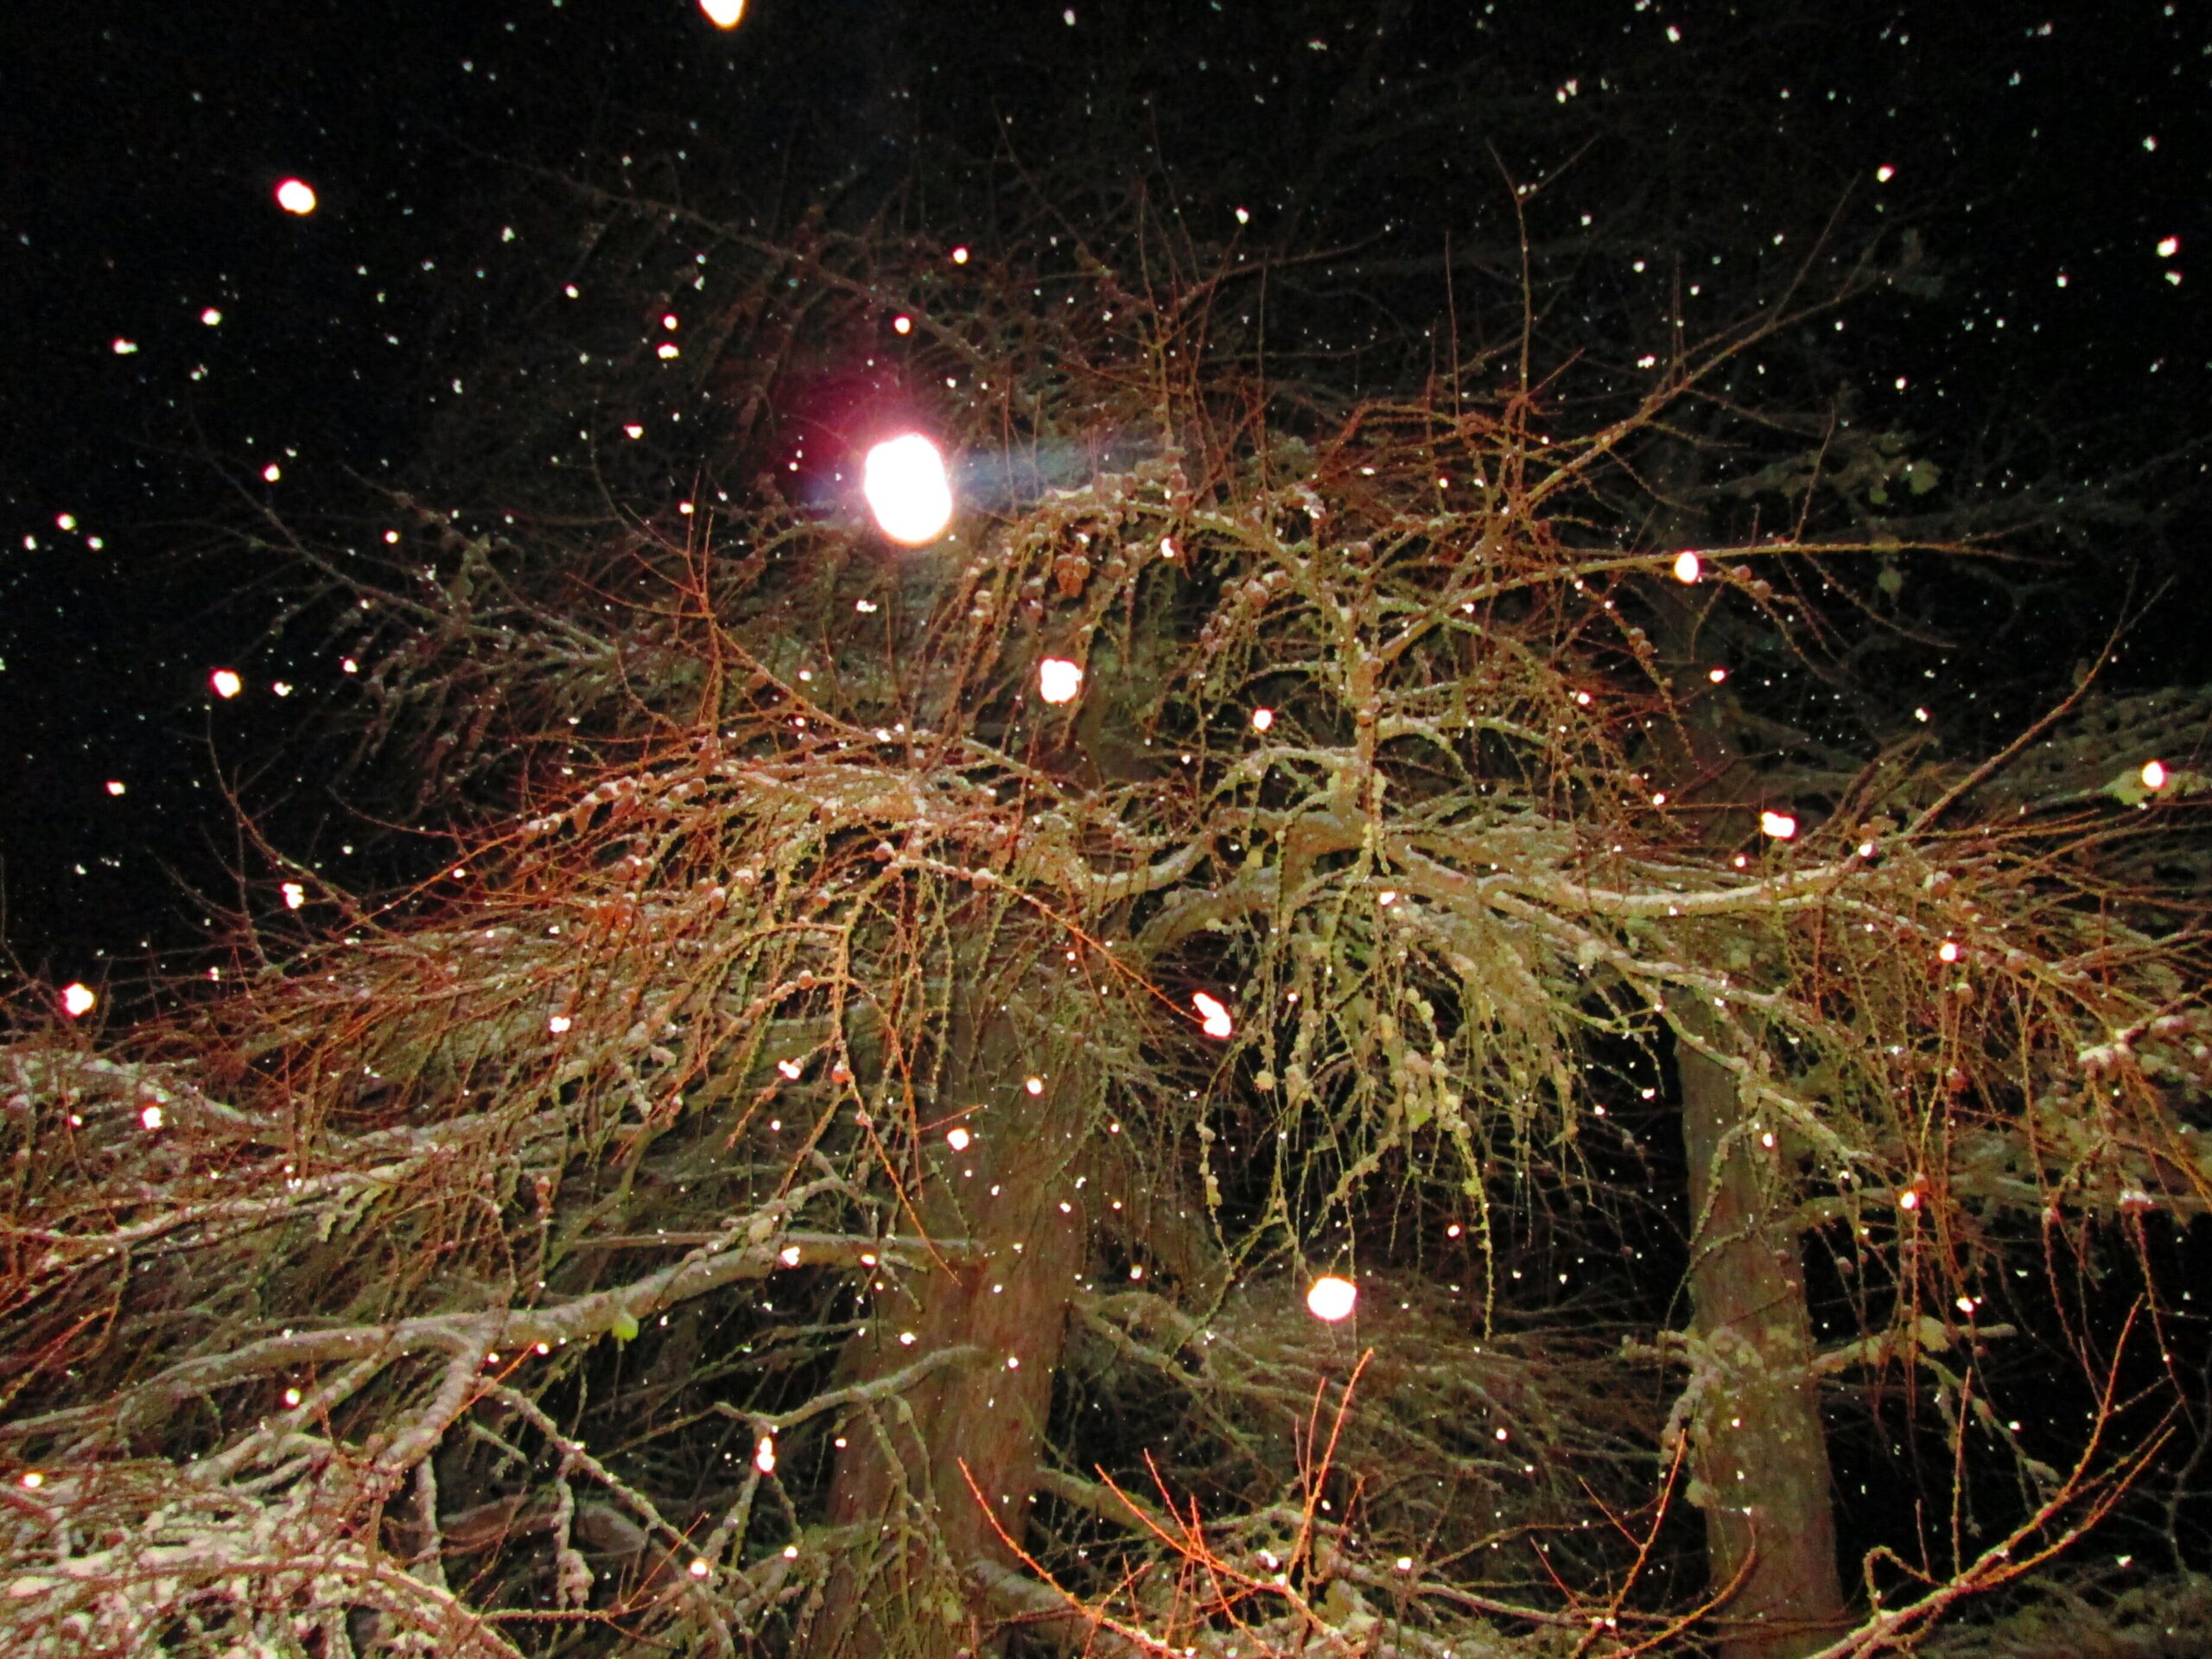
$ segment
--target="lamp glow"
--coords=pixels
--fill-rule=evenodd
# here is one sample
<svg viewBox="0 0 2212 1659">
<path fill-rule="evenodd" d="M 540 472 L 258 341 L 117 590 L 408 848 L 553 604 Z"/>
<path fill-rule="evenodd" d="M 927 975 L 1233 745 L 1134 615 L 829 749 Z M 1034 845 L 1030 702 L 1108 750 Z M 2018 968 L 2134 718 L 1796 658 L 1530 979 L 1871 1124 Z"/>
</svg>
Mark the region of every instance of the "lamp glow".
<svg viewBox="0 0 2212 1659">
<path fill-rule="evenodd" d="M 727 30 L 734 28 L 741 21 L 745 9 L 745 0 L 701 0 L 701 10 L 717 29 Z"/>
<path fill-rule="evenodd" d="M 943 534 L 954 509 L 951 488 L 942 458 L 934 444 L 919 434 L 909 434 L 877 444 L 867 453 L 861 490 L 882 531 L 892 540 L 910 546 L 925 544 Z"/>
<path fill-rule="evenodd" d="M 1309 1288 L 1306 1303 L 1313 1316 L 1325 1322 L 1337 1323 L 1348 1317 L 1353 1311 L 1357 1300 L 1357 1288 L 1351 1281 L 1338 1275 L 1330 1274 L 1317 1278 Z"/>
</svg>

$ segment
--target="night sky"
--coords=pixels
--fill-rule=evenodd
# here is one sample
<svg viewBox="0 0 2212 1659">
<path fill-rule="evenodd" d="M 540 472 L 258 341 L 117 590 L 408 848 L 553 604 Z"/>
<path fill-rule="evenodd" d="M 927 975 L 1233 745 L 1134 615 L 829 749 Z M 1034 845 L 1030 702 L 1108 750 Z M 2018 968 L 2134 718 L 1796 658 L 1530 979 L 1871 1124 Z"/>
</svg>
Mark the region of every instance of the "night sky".
<svg viewBox="0 0 2212 1659">
<path fill-rule="evenodd" d="M 0 889 L 6 944 L 33 975 L 127 987 L 151 961 L 188 962 L 202 931 L 242 854 L 226 794 L 233 789 L 341 881 L 352 835 L 302 734 L 346 690 L 337 652 L 319 637 L 271 637 L 274 578 L 229 533 L 256 504 L 309 510 L 318 482 L 400 463 L 465 367 L 470 344 L 548 278 L 545 261 L 504 237 L 518 170 L 603 164 L 648 124 L 758 161 L 762 196 L 786 202 L 854 169 L 896 170 L 899 134 L 914 123 L 1080 123 L 1103 67 L 1140 52 L 1167 96 L 1211 100 L 1230 162 L 1264 194 L 1274 119 L 1296 89 L 1320 86 L 1379 7 L 1203 0 L 754 0 L 741 28 L 719 34 L 689 0 L 443 0 L 443 3 L 33 5 L 0 7 Z M 2033 386 L 2105 455 L 2178 448 L 2212 429 L 2212 340 L 2201 297 L 2212 176 L 2212 7 L 2128 0 L 2075 6 L 1659 3 L 1652 0 L 1435 8 L 1435 54 L 1507 53 L 1530 94 L 1585 96 L 1610 76 L 1669 87 L 1685 123 L 1700 119 L 1700 64 L 1745 35 L 1738 74 L 1789 101 L 1850 105 L 1867 153 L 1833 158 L 1937 206 L 1929 238 L 1973 272 L 1899 344 L 1897 420 L 1929 430 L 1993 390 Z M 2134 659 L 2139 680 L 2205 675 L 2201 600 L 2182 587 L 2152 617 Z M 290 176 L 318 192 L 312 215 L 288 215 L 273 194 Z M 1750 28 L 1782 11 L 1827 18 L 1814 35 Z M 2202 537 L 2160 555 L 2185 585 Z M 1418 238 L 1423 204 L 1376 205 Z M 237 671 L 240 695 L 217 698 L 211 673 Z"/>
</svg>

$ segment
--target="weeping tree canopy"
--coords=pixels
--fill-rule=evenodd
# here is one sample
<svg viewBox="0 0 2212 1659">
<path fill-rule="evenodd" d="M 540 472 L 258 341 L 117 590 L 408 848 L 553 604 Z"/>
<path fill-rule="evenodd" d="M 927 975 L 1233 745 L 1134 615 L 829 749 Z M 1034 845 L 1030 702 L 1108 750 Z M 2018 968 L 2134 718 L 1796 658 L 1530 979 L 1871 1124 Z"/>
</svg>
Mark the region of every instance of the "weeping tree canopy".
<svg viewBox="0 0 2212 1659">
<path fill-rule="evenodd" d="M 362 894 L 266 846 L 234 968 L 185 1013 L 92 1037 L 27 1008 L 0 1064 L 8 1166 L 1 1621 L 11 1653 L 368 1654 L 1541 1653 L 1888 1651 L 1956 1609 L 2171 1619 L 2065 1577 L 2082 1533 L 2108 1520 L 2171 1577 L 2202 1567 L 2200 1332 L 2177 1267 L 2211 1190 L 2202 695 L 2057 679 L 1999 747 L 1941 746 L 1911 712 L 1950 602 L 2037 550 L 2035 505 L 1993 505 L 1909 434 L 1854 424 L 1815 325 L 1898 302 L 1920 256 L 1873 216 L 1844 212 L 1743 274 L 1716 324 L 1631 298 L 1604 238 L 1571 238 L 1501 164 L 1496 239 L 1474 261 L 1370 270 L 1323 238 L 1346 205 L 1317 188 L 1256 251 L 1209 241 L 1141 191 L 1089 202 L 1002 162 L 930 181 L 998 205 L 971 248 L 925 232 L 908 195 L 760 221 L 636 184 L 542 187 L 520 220 L 566 296 L 524 306 L 467 373 L 501 396 L 450 408 L 407 479 L 248 530 L 359 677 L 349 788 L 439 836 L 422 880 Z M 941 541 L 902 549 L 870 527 L 855 492 L 866 446 L 912 427 L 946 448 L 960 506 Z M 1357 1288 L 1340 1323 L 1307 1312 L 1323 1274 Z"/>
</svg>

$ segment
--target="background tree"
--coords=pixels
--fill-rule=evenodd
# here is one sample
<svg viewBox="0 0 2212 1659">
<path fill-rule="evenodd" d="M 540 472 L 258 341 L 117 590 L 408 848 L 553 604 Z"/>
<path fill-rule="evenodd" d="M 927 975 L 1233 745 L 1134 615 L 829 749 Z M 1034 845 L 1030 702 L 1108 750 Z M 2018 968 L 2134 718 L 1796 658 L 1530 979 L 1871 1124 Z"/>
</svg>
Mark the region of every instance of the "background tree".
<svg viewBox="0 0 2212 1659">
<path fill-rule="evenodd" d="M 238 989 L 102 1057 L 54 1034 L 10 1051 L 13 1236 L 10 1622 L 24 1652 L 160 1640 L 181 1648 L 938 1651 L 1001 1644 L 1604 1651 L 1713 1637 L 1738 1651 L 1869 1650 L 2036 1568 L 2156 1452 L 2173 1376 L 2125 1370 L 2109 1300 L 2065 1281 L 2157 1260 L 2161 1222 L 2204 1198 L 2195 742 L 2202 710 L 2071 702 L 1987 766 L 1901 747 L 1856 664 L 1911 658 L 1889 572 L 1961 567 L 1975 550 L 1956 528 L 1887 512 L 1936 475 L 1907 442 L 1821 422 L 1810 327 L 1911 273 L 1874 224 L 1759 265 L 1713 329 L 1622 305 L 1600 326 L 1570 303 L 1604 251 L 1543 236 L 1558 194 L 1499 178 L 1504 309 L 1469 295 L 1465 326 L 1329 342 L 1333 284 L 1360 278 L 1378 316 L 1446 272 L 1246 251 L 1198 234 L 1188 173 L 1153 204 L 931 156 L 914 180 L 980 232 L 958 245 L 911 227 L 914 195 L 842 199 L 773 234 L 644 188 L 590 181 L 520 219 L 550 310 L 493 346 L 411 480 L 320 524 L 262 524 L 260 543 L 317 574 L 301 605 L 365 671 L 367 738 L 452 840 L 419 885 L 370 902 L 270 855 L 313 931 L 272 905 Z M 937 549 L 888 550 L 852 510 L 854 457 L 891 416 L 928 423 L 956 448 L 968 510 Z M 1943 1452 L 1897 1471 L 1921 1510 L 1835 1495 L 1865 1575 L 1848 1604 L 1827 1546 L 1827 1430 Z M 2026 1427 L 2055 1297 L 2094 1412 Z M 1317 1325 L 1299 1299 L 1324 1268 L 1361 1286 L 1357 1326 Z M 1294 247 L 1352 205 L 1315 185 L 1285 215 Z M 1391 107 L 1344 92 L 1345 147 Z M 1045 659 L 1082 669 L 1078 696 L 1042 699 Z"/>
</svg>

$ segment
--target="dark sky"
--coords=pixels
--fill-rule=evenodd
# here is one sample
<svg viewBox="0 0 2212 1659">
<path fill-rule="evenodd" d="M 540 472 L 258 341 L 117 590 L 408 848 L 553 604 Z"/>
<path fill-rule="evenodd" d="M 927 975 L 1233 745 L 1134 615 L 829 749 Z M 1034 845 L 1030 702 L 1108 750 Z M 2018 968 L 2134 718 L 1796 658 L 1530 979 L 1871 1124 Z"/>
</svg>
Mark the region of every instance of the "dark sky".
<svg viewBox="0 0 2212 1659">
<path fill-rule="evenodd" d="M 314 798 L 320 781 L 276 741 L 341 688 L 336 653 L 265 640 L 270 575 L 213 530 L 247 506 L 401 454 L 457 365 L 445 361 L 500 290 L 501 202 L 516 161 L 560 168 L 623 145 L 634 110 L 696 118 L 785 179 L 866 152 L 906 92 L 966 111 L 1077 111 L 1104 58 L 1141 41 L 1162 77 L 1220 102 L 1225 144 L 1249 126 L 1256 149 L 1236 162 L 1265 178 L 1264 130 L 1236 114 L 1354 35 L 1376 8 L 1210 0 L 994 1 L 754 0 L 741 29 L 716 34 L 690 0 L 450 0 L 304 4 L 6 5 L 0 18 L 0 887 L 6 944 L 49 982 L 133 976 L 132 958 L 186 946 L 201 914 L 178 880 L 215 890 L 238 853 L 222 791 L 234 783 L 257 801 Z M 1914 346 L 1914 395 L 1969 402 L 1983 386 L 2041 376 L 2081 423 L 2126 423 L 2152 448 L 2212 429 L 2212 342 L 2198 286 L 2212 173 L 2212 7 L 2125 0 L 2062 7 L 1836 3 L 1815 59 L 1783 41 L 1746 67 L 1781 102 L 1834 94 L 1860 108 L 1870 153 L 1848 163 L 1940 182 L 1958 206 L 1935 233 L 1976 273 Z M 1771 7 L 1628 0 L 1442 8 L 1437 52 L 1473 51 L 1521 28 L 1531 93 L 1720 44 Z M 312 216 L 286 215 L 271 194 L 289 175 L 319 192 Z M 1699 120 L 1700 86 L 1687 70 L 1677 90 L 1684 122 Z M 245 682 L 235 700 L 213 696 L 210 672 L 228 666 Z M 311 849 L 342 877 L 342 829 Z"/>
</svg>

